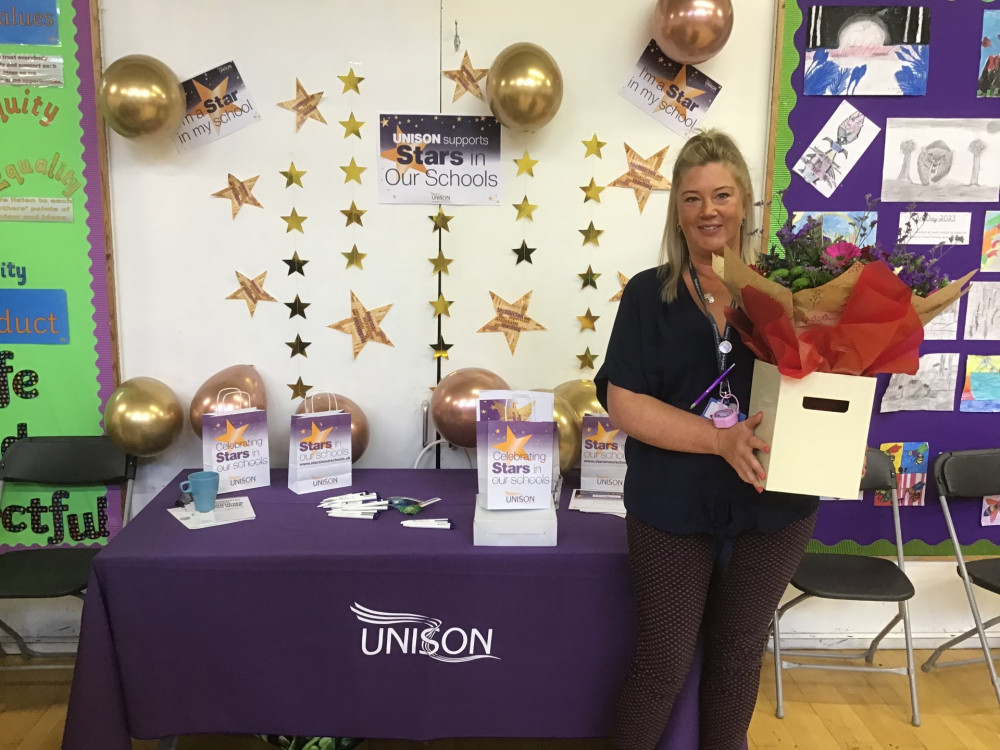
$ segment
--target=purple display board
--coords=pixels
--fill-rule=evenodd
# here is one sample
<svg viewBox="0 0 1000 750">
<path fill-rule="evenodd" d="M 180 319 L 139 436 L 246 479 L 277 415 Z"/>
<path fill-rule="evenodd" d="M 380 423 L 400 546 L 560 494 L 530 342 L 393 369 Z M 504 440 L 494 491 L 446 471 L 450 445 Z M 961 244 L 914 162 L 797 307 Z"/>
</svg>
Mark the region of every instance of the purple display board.
<svg viewBox="0 0 1000 750">
<path fill-rule="evenodd" d="M 1000 11 L 990 0 L 926 0 L 912 3 L 909 18 L 898 21 L 905 4 L 883 5 L 847 0 L 822 5 L 826 26 L 818 36 L 806 34 L 819 28 L 813 9 L 821 4 L 794 0 L 787 5 L 782 38 L 778 41 L 781 51 L 777 134 L 771 214 L 771 235 L 792 211 L 864 211 L 867 197 L 881 199 L 887 118 L 898 118 L 1000 118 L 1000 100 L 976 95 L 985 51 L 1000 55 L 1000 37 L 984 38 L 984 12 Z M 959 412 L 967 356 L 1000 354 L 1000 341 L 984 340 L 966 341 L 963 336 L 968 299 L 961 300 L 956 340 L 925 340 L 920 354 L 958 352 L 959 364 L 952 411 L 902 411 L 884 414 L 877 411 L 890 377 L 879 376 L 875 410 L 869 435 L 869 446 L 898 441 L 928 442 L 930 449 L 924 460 L 928 476 L 924 505 L 901 508 L 906 551 L 911 554 L 952 554 L 933 479 L 933 461 L 940 453 L 953 450 L 1000 447 L 1000 414 Z M 807 49 L 837 44 L 837 22 L 843 28 L 844 6 L 891 10 L 875 15 L 884 25 L 890 43 L 916 45 L 929 40 L 927 48 L 903 51 L 916 73 L 927 63 L 926 94 L 913 94 L 923 87 L 915 84 L 911 72 L 883 77 L 885 83 L 901 82 L 904 95 L 859 95 L 873 82 L 851 83 L 857 60 L 847 60 L 844 89 L 852 95 L 803 95 Z M 882 130 L 828 198 L 793 170 L 822 128 L 845 100 Z M 870 496 L 863 502 L 826 502 L 822 506 L 815 536 L 821 546 L 862 546 L 874 554 L 886 554 L 891 548 L 886 540 L 893 539 L 891 508 L 875 506 Z M 940 263 L 951 279 L 978 268 L 986 212 L 999 209 L 995 196 L 991 202 L 916 202 L 917 212 L 971 212 L 969 244 L 951 248 Z M 960 538 L 970 552 L 986 554 L 1000 552 L 1000 527 L 982 527 L 979 499 L 951 503 Z M 878 204 L 877 240 L 886 246 L 894 245 L 900 213 L 909 213 L 909 202 L 885 202 Z M 918 142 L 914 160 L 934 143 Z M 1000 282 L 1000 274 L 983 273 L 977 279 Z M 910 32 L 900 32 L 899 23 L 910 23 Z M 860 41 L 864 45 L 865 26 L 859 23 Z M 915 160 L 912 181 L 920 184 Z"/>
</svg>

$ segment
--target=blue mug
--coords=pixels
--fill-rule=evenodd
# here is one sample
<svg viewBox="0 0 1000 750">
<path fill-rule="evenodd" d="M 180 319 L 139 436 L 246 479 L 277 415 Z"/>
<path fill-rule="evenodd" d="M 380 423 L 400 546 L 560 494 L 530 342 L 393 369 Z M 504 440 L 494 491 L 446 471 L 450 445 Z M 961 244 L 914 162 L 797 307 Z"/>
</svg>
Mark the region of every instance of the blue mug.
<svg viewBox="0 0 1000 750">
<path fill-rule="evenodd" d="M 214 471 L 199 471 L 188 475 L 188 479 L 180 483 L 181 492 L 191 493 L 196 511 L 201 512 L 214 511 L 215 502 L 218 492 L 220 475 Z"/>
</svg>

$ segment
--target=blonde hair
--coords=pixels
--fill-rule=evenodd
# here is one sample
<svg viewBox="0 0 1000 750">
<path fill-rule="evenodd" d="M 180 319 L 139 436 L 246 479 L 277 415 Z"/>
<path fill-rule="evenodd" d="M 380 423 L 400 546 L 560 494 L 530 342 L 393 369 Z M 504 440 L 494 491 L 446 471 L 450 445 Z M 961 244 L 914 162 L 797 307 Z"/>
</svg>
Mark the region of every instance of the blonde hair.
<svg viewBox="0 0 1000 750">
<path fill-rule="evenodd" d="M 678 294 L 678 285 L 690 258 L 686 240 L 679 226 L 679 184 L 690 169 L 717 162 L 726 167 L 732 174 L 741 193 L 744 215 L 741 231 L 740 253 L 745 262 L 752 262 L 755 255 L 751 240 L 756 234 L 753 187 L 746 162 L 739 149 L 731 137 L 718 129 L 709 129 L 692 136 L 681 149 L 674 163 L 667 215 L 661 245 L 659 274 L 663 280 L 661 296 L 664 302 L 673 302 Z"/>
</svg>

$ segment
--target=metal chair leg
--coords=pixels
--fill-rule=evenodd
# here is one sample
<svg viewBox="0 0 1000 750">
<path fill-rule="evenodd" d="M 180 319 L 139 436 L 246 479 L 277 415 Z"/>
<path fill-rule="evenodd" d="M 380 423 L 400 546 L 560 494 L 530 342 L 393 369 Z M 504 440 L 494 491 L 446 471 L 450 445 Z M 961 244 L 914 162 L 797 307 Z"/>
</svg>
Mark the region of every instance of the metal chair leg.
<svg viewBox="0 0 1000 750">
<path fill-rule="evenodd" d="M 901 614 L 897 613 L 872 641 L 865 653 L 865 661 L 872 664 L 876 652 L 880 643 L 887 634 L 900 622 L 902 618 Z"/>
<path fill-rule="evenodd" d="M 780 609 L 775 611 L 773 622 L 773 646 L 776 692 L 776 709 L 775 714 L 777 718 L 784 718 L 783 697 L 782 666 L 782 661 L 780 641 L 780 628 L 779 624 L 780 616 Z"/>
<path fill-rule="evenodd" d="M 915 726 L 921 726 L 921 721 L 919 711 L 916 684 L 916 672 L 908 605 L 908 601 L 901 601 L 899 605 L 899 615 L 903 622 L 907 661 L 907 674 L 909 682 L 912 711 L 911 723 Z"/>
</svg>

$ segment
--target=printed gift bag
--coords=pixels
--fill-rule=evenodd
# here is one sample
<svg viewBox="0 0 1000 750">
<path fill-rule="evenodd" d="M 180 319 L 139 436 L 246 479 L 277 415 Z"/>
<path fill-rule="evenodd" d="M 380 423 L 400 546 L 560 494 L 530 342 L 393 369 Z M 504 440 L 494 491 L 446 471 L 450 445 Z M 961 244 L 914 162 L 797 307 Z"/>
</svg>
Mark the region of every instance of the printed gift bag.
<svg viewBox="0 0 1000 750">
<path fill-rule="evenodd" d="M 329 408 L 318 412 L 311 396 L 304 400 L 308 413 L 292 414 L 289 443 L 288 488 L 298 494 L 351 486 L 352 480 L 352 455 L 351 414 L 340 410 L 335 402 L 324 404 Z"/>
<path fill-rule="evenodd" d="M 581 473 L 581 490 L 622 493 L 626 468 L 624 453 L 624 445 L 626 434 L 621 430 L 613 427 L 609 415 L 585 413 L 582 422 Z"/>
<path fill-rule="evenodd" d="M 226 388 L 219 392 L 216 402 L 220 410 L 202 415 L 203 468 L 207 471 L 217 471 L 220 475 L 219 494 L 270 485 L 268 439 L 266 410 L 251 407 L 225 410 L 227 402 L 240 404 L 252 402 L 249 394 L 236 388 Z"/>
</svg>

